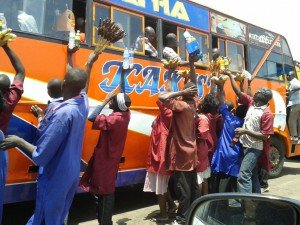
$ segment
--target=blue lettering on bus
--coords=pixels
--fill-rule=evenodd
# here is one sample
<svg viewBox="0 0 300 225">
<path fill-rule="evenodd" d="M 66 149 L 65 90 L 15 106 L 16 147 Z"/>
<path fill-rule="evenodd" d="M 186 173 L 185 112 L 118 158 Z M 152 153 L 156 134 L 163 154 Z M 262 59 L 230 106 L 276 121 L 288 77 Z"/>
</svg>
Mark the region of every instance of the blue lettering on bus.
<svg viewBox="0 0 300 225">
<path fill-rule="evenodd" d="M 125 72 L 124 76 L 125 92 L 128 94 L 135 92 L 138 94 L 144 93 L 143 92 L 148 90 L 150 98 L 160 92 L 165 92 L 165 83 L 168 78 L 168 71 L 166 71 L 162 74 L 163 78 L 163 83 L 160 87 L 159 81 L 159 77 L 161 73 L 161 67 L 149 66 L 143 68 L 141 64 L 135 63 L 132 69 Z M 119 87 L 121 81 L 122 63 L 121 61 L 114 60 L 108 61 L 103 65 L 102 72 L 102 76 L 109 76 L 110 78 L 105 78 L 98 85 L 101 91 L 108 93 L 115 90 Z M 210 81 L 206 75 L 197 74 L 197 78 L 198 96 L 201 97 L 205 94 L 204 91 L 204 86 L 210 86 Z M 179 89 L 179 83 L 181 82 L 181 78 L 176 72 L 171 76 L 172 90 L 177 92 Z M 142 76 L 144 81 L 140 81 L 135 84 L 130 84 L 129 81 L 130 80 L 129 76 Z M 111 79 L 112 73 L 111 68 L 116 67 L 118 68 Z"/>
<path fill-rule="evenodd" d="M 199 5 L 193 4 L 195 3 L 190 3 L 184 0 L 123 0 L 104 0 L 104 2 L 114 3 L 128 8 L 134 10 L 140 11 L 149 15 L 159 17 L 189 26 L 205 31 L 209 31 L 209 10 Z"/>
</svg>

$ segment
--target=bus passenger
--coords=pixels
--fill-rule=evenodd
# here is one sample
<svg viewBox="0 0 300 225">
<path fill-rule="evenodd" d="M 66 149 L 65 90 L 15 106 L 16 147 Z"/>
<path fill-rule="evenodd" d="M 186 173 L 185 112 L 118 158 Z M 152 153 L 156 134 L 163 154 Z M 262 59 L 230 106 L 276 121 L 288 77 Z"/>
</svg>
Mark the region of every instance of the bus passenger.
<svg viewBox="0 0 300 225">
<path fill-rule="evenodd" d="M 288 123 L 291 139 L 291 140 L 296 142 L 299 141 L 300 133 L 299 135 L 298 131 L 300 128 L 300 82 L 296 77 L 296 75 L 294 71 L 290 71 L 287 77 L 287 79 L 289 82 L 289 88 L 288 86 L 289 94 L 289 101 L 287 107 L 291 107 L 290 108 Z"/>
<path fill-rule="evenodd" d="M 114 203 L 115 181 L 116 180 L 120 161 L 125 144 L 130 118 L 130 112 L 129 108 L 131 104 L 129 96 L 123 93 L 116 94 L 112 93 L 109 93 L 101 105 L 97 106 L 88 118 L 89 121 L 93 122 L 93 129 L 101 131 L 97 146 L 95 148 L 93 155 L 89 161 L 87 169 L 80 182 L 80 187 L 96 196 L 97 214 L 99 224 L 104 225 L 112 225 L 112 216 L 114 208 Z M 103 109 L 109 103 L 109 108 L 113 110 L 111 114 L 107 116 L 100 114 Z"/>
<path fill-rule="evenodd" d="M 168 138 L 167 161 L 167 170 L 174 171 L 174 175 L 175 192 L 178 198 L 179 204 L 176 218 L 176 222 L 181 223 L 185 223 L 185 219 L 188 213 L 188 210 L 191 204 L 199 195 L 199 188 L 197 182 L 197 175 L 195 170 L 196 164 L 196 141 L 194 117 L 196 113 L 196 109 L 194 97 L 197 95 L 197 88 L 194 83 L 189 82 L 184 85 L 183 90 L 176 92 L 171 92 L 162 94 L 159 96 L 159 100 L 163 101 L 165 106 L 173 111 L 173 118 L 171 122 L 171 126 L 172 128 Z M 194 69 L 194 62 L 191 62 L 191 80 L 194 81 L 196 76 Z M 179 96 L 182 96 L 182 99 L 178 99 Z"/>
<path fill-rule="evenodd" d="M 9 77 L 4 74 L 0 74 L 0 88 L 1 102 L 3 102 L 4 106 L 1 111 L 0 116 L 0 130 L 7 136 L 7 129 L 10 119 L 15 107 L 21 98 L 21 96 L 23 93 L 23 84 L 25 77 L 25 70 L 23 65 L 20 60 L 15 53 L 11 50 L 7 44 L 2 47 L 9 58 L 16 72 L 12 85 Z M 8 159 L 8 155 L 6 151 L 0 151 L 0 211 L 0 225 L 2 220 L 3 200 L 3 196 L 4 192 L 7 173 Z"/>
<path fill-rule="evenodd" d="M 158 100 L 156 103 L 159 109 L 159 114 L 155 119 L 152 125 L 152 130 L 150 138 L 150 145 L 148 153 L 147 168 L 147 172 L 143 192 L 155 192 L 157 196 L 160 210 L 160 217 L 155 220 L 158 222 L 164 222 L 168 221 L 169 217 L 167 211 L 167 200 L 169 204 L 169 212 L 173 212 L 178 208 L 174 202 L 170 197 L 170 193 L 168 193 L 168 183 L 171 175 L 171 171 L 167 171 L 166 164 L 166 157 L 167 139 L 172 118 L 172 110 L 166 108 L 162 102 Z M 168 69 L 168 79 L 166 83 L 166 92 L 172 91 L 171 82 L 171 76 L 175 69 Z"/>
<path fill-rule="evenodd" d="M 145 31 L 144 35 L 138 37 L 136 41 L 135 48 L 135 50 L 142 51 L 142 46 L 144 42 L 145 54 L 151 57 L 156 58 L 158 57 L 158 53 L 155 47 L 153 46 L 156 46 L 156 35 L 155 31 L 152 27 L 148 26 L 145 29 Z"/>
<path fill-rule="evenodd" d="M 4 150 L 10 148 L 18 146 L 31 155 L 34 162 L 44 169 L 39 172 L 37 184 L 38 188 L 37 191 L 35 212 L 27 224 L 33 224 L 37 225 L 44 224 L 59 225 L 64 224 L 64 220 L 69 210 L 78 185 L 78 180 L 80 169 L 81 154 L 85 124 L 88 113 L 88 99 L 85 91 L 88 77 L 86 72 L 81 69 L 75 68 L 70 70 L 66 73 L 62 88 L 63 98 L 63 102 L 54 108 L 48 122 L 40 126 L 40 131 L 36 146 L 32 145 L 21 138 L 16 136 L 8 136 L 0 145 L 0 149 Z"/>
<path fill-rule="evenodd" d="M 168 33 L 166 37 L 166 45 L 163 50 L 163 58 L 167 60 L 173 59 L 174 58 L 178 58 L 180 59 L 179 55 L 177 53 L 174 49 L 176 49 L 178 45 L 177 38 L 176 34 L 172 33 Z"/>
<path fill-rule="evenodd" d="M 239 102 L 249 107 L 248 111 L 245 118 L 245 121 L 242 128 L 237 128 L 235 131 L 236 135 L 240 136 L 239 139 L 243 147 L 244 157 L 239 171 L 237 187 L 239 192 L 248 193 L 261 193 L 259 180 L 258 177 L 258 169 L 257 164 L 259 156 L 262 154 L 264 148 L 269 149 L 269 140 L 270 136 L 274 133 L 273 127 L 273 123 L 274 119 L 268 103 L 272 98 L 272 93 L 270 89 L 266 88 L 262 88 L 257 91 L 252 97 L 240 91 L 234 79 L 233 75 L 229 72 L 230 81 L 233 89 L 239 99 Z M 265 149 L 264 151 L 269 151 Z"/>
</svg>

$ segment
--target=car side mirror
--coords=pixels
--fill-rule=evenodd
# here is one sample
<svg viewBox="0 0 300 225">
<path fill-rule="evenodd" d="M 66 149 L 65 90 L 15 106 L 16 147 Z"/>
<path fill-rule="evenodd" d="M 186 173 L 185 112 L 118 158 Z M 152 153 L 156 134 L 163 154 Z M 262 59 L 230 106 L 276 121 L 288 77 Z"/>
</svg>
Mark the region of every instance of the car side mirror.
<svg viewBox="0 0 300 225">
<path fill-rule="evenodd" d="M 252 194 L 230 193 L 223 193 L 221 194 L 212 194 L 201 197 L 194 202 L 191 207 L 187 222 L 188 225 L 272 225 L 300 225 L 300 201 L 276 196 Z"/>
</svg>

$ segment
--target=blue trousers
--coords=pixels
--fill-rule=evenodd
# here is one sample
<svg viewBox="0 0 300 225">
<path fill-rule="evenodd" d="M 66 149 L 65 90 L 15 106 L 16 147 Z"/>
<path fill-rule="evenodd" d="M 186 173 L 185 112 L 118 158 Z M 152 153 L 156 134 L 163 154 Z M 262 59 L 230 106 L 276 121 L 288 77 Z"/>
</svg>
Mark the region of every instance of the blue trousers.
<svg viewBox="0 0 300 225">
<path fill-rule="evenodd" d="M 3 205 L 4 194 L 6 179 L 7 173 L 8 159 L 8 155 L 7 151 L 1 151 L 0 149 L 0 225 L 2 224 Z"/>
<path fill-rule="evenodd" d="M 261 193 L 260 188 L 260 184 L 258 176 L 258 169 L 257 162 L 260 155 L 262 151 L 257 149 L 251 148 L 244 148 L 244 157 L 242 161 L 237 181 L 237 188 L 238 192 L 245 193 Z"/>
</svg>

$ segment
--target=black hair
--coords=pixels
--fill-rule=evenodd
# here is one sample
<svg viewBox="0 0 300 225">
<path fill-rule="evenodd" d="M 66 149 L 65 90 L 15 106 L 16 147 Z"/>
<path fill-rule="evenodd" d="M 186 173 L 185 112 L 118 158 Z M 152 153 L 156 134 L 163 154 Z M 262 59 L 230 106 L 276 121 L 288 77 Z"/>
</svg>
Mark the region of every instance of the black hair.
<svg viewBox="0 0 300 225">
<path fill-rule="evenodd" d="M 121 112 L 125 112 L 123 111 L 120 109 L 119 109 L 117 101 L 117 93 L 112 99 L 112 105 L 111 109 L 115 111 Z M 131 101 L 130 97 L 126 94 L 124 94 L 125 105 L 129 108 L 131 105 Z"/>
<path fill-rule="evenodd" d="M 226 101 L 225 103 L 227 106 L 229 111 L 232 111 L 234 109 L 234 105 L 233 102 L 229 101 Z"/>
<path fill-rule="evenodd" d="M 48 93 L 51 98 L 58 98 L 62 97 L 62 85 L 63 81 L 62 80 L 58 78 L 54 78 L 49 81 L 47 85 Z"/>
<path fill-rule="evenodd" d="M 219 106 L 217 101 L 214 95 L 210 93 L 211 94 L 208 94 L 204 97 L 203 102 L 197 107 L 200 107 L 199 111 L 201 111 L 203 113 L 212 113 L 217 112 Z"/>
<path fill-rule="evenodd" d="M 6 108 L 6 104 L 2 93 L 0 90 L 0 113 L 4 112 Z"/>
<path fill-rule="evenodd" d="M 243 119 L 244 119 L 247 113 L 248 109 L 249 108 L 245 105 L 238 105 L 238 107 L 236 109 L 235 115 L 240 118 Z"/>
</svg>

